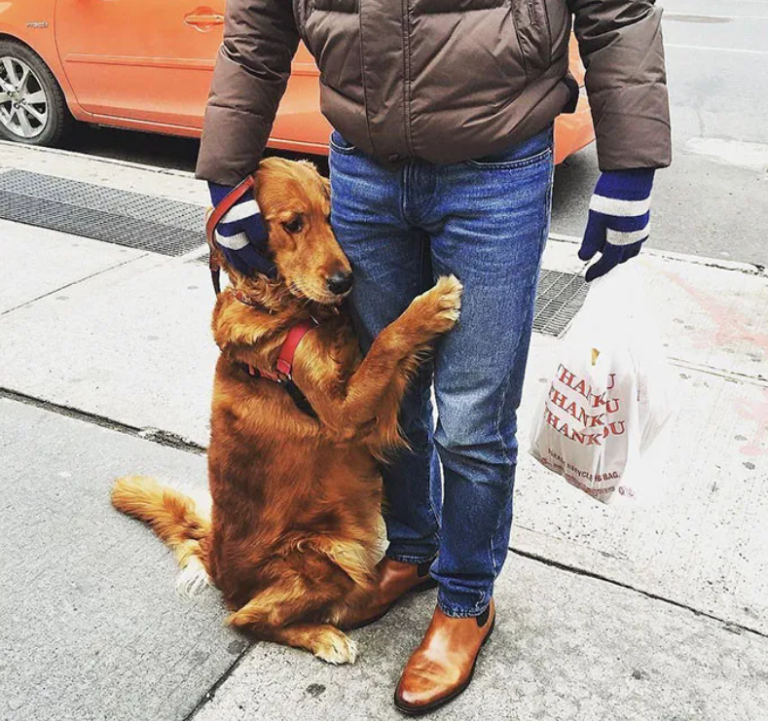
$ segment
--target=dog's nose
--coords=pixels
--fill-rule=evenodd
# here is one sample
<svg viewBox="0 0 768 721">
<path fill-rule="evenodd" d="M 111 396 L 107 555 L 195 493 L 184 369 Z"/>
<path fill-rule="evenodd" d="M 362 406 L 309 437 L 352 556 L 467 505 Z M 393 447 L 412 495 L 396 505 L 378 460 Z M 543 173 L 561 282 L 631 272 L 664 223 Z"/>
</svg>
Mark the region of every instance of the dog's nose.
<svg viewBox="0 0 768 721">
<path fill-rule="evenodd" d="M 354 278 L 352 272 L 337 272 L 328 278 L 327 285 L 329 290 L 336 295 L 342 295 L 348 292 L 351 288 L 353 284 Z"/>
</svg>

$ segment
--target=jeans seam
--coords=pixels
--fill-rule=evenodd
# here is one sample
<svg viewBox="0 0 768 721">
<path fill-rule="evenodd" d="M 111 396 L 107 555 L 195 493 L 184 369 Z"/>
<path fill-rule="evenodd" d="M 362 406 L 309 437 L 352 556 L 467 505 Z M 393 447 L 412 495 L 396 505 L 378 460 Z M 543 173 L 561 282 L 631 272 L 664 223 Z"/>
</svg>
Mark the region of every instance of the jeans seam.
<svg viewBox="0 0 768 721">
<path fill-rule="evenodd" d="M 550 207 L 551 202 L 553 179 L 553 164 L 549 173 L 547 189 L 545 197 L 545 221 L 538 249 L 539 259 L 536 272 L 533 277 L 528 296 L 531 292 L 535 294 L 539 276 L 544 244 L 548 235 Z M 506 383 L 497 415 L 496 426 L 496 432 L 506 466 L 512 466 L 501 432 L 501 421 L 503 412 L 511 383 L 511 378 L 515 370 L 514 365 L 507 376 Z M 493 549 L 493 541 L 498 532 L 501 521 L 500 516 L 499 523 L 489 541 L 489 549 L 494 575 L 498 575 L 496 558 Z M 525 326 L 527 324 L 532 312 L 531 304 L 529 303 L 526 309 Z M 519 339 L 511 357 L 516 358 L 520 345 L 521 340 Z"/>
<path fill-rule="evenodd" d="M 511 383 L 511 378 L 514 371 L 514 366 L 510 371 L 507 376 L 505 387 L 502 395 L 496 422 L 496 432 L 506 466 L 510 466 L 510 461 L 501 431 L 501 419 Z M 493 549 L 493 543 L 501 523 L 501 515 L 497 526 L 489 539 L 489 548 L 493 569 L 494 577 L 498 576 L 497 563 Z M 518 343 L 513 356 L 517 354 Z"/>
<path fill-rule="evenodd" d="M 431 445 L 428 442 L 428 447 L 431 451 L 429 461 L 430 486 L 428 488 L 428 501 L 433 517 L 436 530 L 435 534 L 435 539 L 439 548 L 441 540 L 440 533 L 440 524 L 437 512 L 434 505 L 432 497 L 431 478 L 431 473 L 433 462 L 432 452 L 434 454 L 434 440 Z M 424 237 L 421 241 L 422 246 L 419 261 L 419 282 L 423 277 L 424 263 L 426 251 Z M 430 390 L 434 379 L 432 378 L 430 382 Z M 421 383 L 418 390 L 423 390 Z M 420 295 L 422 291 L 421 286 L 419 287 Z"/>
<path fill-rule="evenodd" d="M 408 180 L 408 163 L 401 168 L 402 186 L 400 208 L 401 219 L 410 226 L 410 222 L 408 218 L 408 212 L 407 208 L 408 202 L 408 189 L 409 185 Z"/>
<path fill-rule="evenodd" d="M 441 532 L 440 520 L 438 517 L 437 511 L 434 505 L 432 497 L 431 479 L 432 459 L 431 454 L 429 462 L 430 464 L 430 485 L 428 491 L 428 501 L 431 512 L 432 513 L 436 530 L 434 534 L 435 540 L 439 548 L 441 541 Z M 431 448 L 432 453 L 434 453 L 434 443 Z"/>
</svg>

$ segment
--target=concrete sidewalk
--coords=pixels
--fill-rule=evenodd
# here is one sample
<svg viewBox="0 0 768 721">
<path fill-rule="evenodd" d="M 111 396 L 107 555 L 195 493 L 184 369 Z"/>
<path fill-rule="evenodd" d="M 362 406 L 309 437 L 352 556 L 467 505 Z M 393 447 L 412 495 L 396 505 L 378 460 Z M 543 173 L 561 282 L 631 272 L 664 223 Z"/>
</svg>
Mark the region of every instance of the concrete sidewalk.
<svg viewBox="0 0 768 721">
<path fill-rule="evenodd" d="M 252 647 L 220 626 L 223 611 L 214 592 L 192 605 L 173 596 L 174 560 L 145 528 L 112 512 L 107 499 L 111 478 L 122 473 L 146 472 L 204 486 L 210 387 L 216 353 L 208 327 L 213 298 L 204 264 L 0 221 L 2 260 L 13 269 L 0 291 L 0 441 L 7 492 L 0 503 L 2 577 L 9 580 L 0 599 L 3 651 L 0 655 L 0 719 L 34 719 L 315 719 L 395 718 L 389 698 L 400 667 L 428 621 L 434 598 L 414 599 L 372 629 L 356 633 L 364 655 L 354 668 L 330 668 L 302 653 L 261 643 Z M 649 252 L 638 260 L 668 353 L 676 370 L 679 413 L 668 433 L 675 439 L 663 465 L 669 500 L 658 506 L 617 509 L 600 506 L 521 454 L 512 553 L 497 590 L 501 622 L 471 690 L 437 718 L 647 719 L 768 719 L 768 546 L 764 533 L 768 503 L 768 279 L 760 268 Z M 0 169 L 18 168 L 203 204 L 198 185 L 189 176 L 0 144 Z M 521 416 L 521 448 L 527 448 L 526 431 L 561 342 L 536 335 Z M 573 244 L 553 239 L 546 252 L 544 267 L 570 273 L 580 269 Z"/>
<path fill-rule="evenodd" d="M 0 667 L 0 717 L 5 721 L 92 720 L 225 721 L 261 719 L 294 721 L 396 719 L 390 697 L 401 667 L 429 620 L 435 593 L 410 599 L 375 626 L 354 633 L 362 654 L 354 667 L 329 667 L 304 652 L 265 643 L 252 645 L 222 626 L 224 611 L 213 589 L 191 603 L 174 594 L 175 559 L 143 526 L 112 511 L 108 502 L 109 480 L 124 472 L 154 473 L 191 488 L 205 488 L 205 458 L 6 399 L 0 402 L 0 461 L 7 481 L 1 503 L 0 572 L 5 584 L 0 600 L 4 647 Z M 710 619 L 600 580 L 513 555 L 496 591 L 500 619 L 470 692 L 433 718 L 454 719 L 705 719 L 758 721 L 768 706 L 768 639 L 737 626 Z"/>
</svg>

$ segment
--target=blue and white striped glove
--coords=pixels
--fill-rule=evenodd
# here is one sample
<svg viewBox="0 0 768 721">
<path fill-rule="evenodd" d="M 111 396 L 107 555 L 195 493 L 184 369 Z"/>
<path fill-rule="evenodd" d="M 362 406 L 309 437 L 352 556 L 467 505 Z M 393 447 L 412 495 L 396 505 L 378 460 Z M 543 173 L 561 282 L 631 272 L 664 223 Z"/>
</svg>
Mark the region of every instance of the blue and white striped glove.
<svg viewBox="0 0 768 721">
<path fill-rule="evenodd" d="M 216 230 L 216 241 L 221 248 L 229 265 L 244 275 L 250 275 L 254 272 L 272 275 L 275 267 L 267 256 L 268 231 L 257 203 L 252 195 L 246 194 L 224 215 Z M 210 196 L 215 207 L 234 189 L 226 186 L 209 183 Z"/>
<path fill-rule="evenodd" d="M 589 267 L 586 274 L 587 283 L 605 274 L 618 265 L 637 255 L 650 233 L 650 199 L 655 170 L 651 169 L 605 171 L 599 179 L 590 203 L 589 219 L 582 244 L 578 254 L 582 261 L 591 260 L 598 251 L 602 254 L 598 261 Z"/>
</svg>

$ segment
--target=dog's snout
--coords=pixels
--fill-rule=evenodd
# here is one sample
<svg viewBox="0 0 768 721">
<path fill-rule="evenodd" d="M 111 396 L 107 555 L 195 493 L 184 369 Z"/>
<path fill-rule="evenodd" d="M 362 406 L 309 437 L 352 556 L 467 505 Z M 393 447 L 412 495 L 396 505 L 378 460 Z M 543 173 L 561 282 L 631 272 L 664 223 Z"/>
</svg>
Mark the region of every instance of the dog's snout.
<svg viewBox="0 0 768 721">
<path fill-rule="evenodd" d="M 352 287 L 354 279 L 352 272 L 342 271 L 341 272 L 337 272 L 328 278 L 327 285 L 329 290 L 336 295 L 342 295 L 348 292 Z"/>
</svg>

